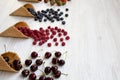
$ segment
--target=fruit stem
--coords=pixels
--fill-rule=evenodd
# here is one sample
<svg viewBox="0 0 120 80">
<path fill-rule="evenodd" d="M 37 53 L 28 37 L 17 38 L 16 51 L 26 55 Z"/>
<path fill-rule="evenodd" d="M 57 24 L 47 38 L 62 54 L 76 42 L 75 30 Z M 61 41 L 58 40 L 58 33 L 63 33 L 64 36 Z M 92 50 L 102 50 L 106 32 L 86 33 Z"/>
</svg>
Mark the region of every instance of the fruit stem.
<svg viewBox="0 0 120 80">
<path fill-rule="evenodd" d="M 5 53 L 7 51 L 6 48 L 6 44 L 4 44 Z"/>
</svg>

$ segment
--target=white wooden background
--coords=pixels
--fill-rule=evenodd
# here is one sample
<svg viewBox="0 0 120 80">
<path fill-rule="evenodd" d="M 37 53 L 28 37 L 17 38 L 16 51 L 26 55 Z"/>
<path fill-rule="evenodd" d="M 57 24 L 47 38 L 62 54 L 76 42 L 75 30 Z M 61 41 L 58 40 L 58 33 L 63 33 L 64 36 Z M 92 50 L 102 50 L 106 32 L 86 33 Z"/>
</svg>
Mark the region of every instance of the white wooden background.
<svg viewBox="0 0 120 80">
<path fill-rule="evenodd" d="M 21 58 L 21 59 L 23 63 L 25 59 L 29 57 L 31 51 L 35 50 L 36 51 L 42 49 L 44 50 L 39 53 L 39 55 L 43 55 L 45 51 L 50 51 L 59 50 L 63 52 L 68 51 L 67 57 L 66 60 L 66 64 L 62 69 L 61 67 L 62 72 L 69 74 L 66 78 L 66 76 L 62 76 L 59 80 L 120 80 L 120 0 L 73 0 L 63 7 L 60 7 L 63 11 L 67 6 L 70 10 L 69 13 L 70 15 L 68 19 L 67 18 L 67 22 L 66 26 L 61 26 L 60 23 L 50 24 L 52 23 L 44 23 L 34 22 L 33 19 L 29 18 L 13 17 L 9 16 L 9 12 L 10 13 L 21 6 L 22 5 L 26 3 L 24 2 L 19 2 L 16 0 L 2 0 L 0 3 L 0 32 L 1 32 L 6 29 L 11 25 L 12 25 L 17 22 L 23 20 L 27 22 L 30 26 L 30 27 L 34 29 L 38 29 L 41 26 L 45 28 L 49 25 L 55 26 L 56 25 L 60 26 L 61 28 L 65 28 L 69 33 L 71 37 L 71 40 L 67 42 L 67 46 L 65 47 L 57 47 L 47 48 L 45 44 L 41 47 L 35 46 L 32 46 L 31 42 L 33 41 L 30 39 L 26 40 L 22 39 L 8 38 L 0 38 L 0 53 L 4 53 L 4 49 L 3 45 L 6 44 L 7 46 L 7 50 L 17 52 Z M 13 73 L 0 71 L 0 80 L 22 80 L 24 79 L 20 76 L 20 72 L 15 74 Z M 33 4 L 37 10 L 46 9 L 44 8 L 51 7 L 47 5 L 49 4 L 40 3 L 37 3 Z M 52 7 L 56 9 L 59 7 L 54 7 Z"/>
</svg>

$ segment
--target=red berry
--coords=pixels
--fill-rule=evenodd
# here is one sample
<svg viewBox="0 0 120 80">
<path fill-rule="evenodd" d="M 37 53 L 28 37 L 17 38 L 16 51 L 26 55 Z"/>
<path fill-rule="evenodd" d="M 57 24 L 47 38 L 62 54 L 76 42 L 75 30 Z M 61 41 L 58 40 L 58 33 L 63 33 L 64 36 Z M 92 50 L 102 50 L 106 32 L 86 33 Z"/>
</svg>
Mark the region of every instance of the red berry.
<svg viewBox="0 0 120 80">
<path fill-rule="evenodd" d="M 61 31 L 60 27 L 57 31 L 60 32 L 61 32 Z"/>
<path fill-rule="evenodd" d="M 66 31 L 62 34 L 65 36 L 68 34 Z"/>
<path fill-rule="evenodd" d="M 50 38 L 52 39 L 54 36 L 55 35 L 51 35 Z"/>
<path fill-rule="evenodd" d="M 58 30 L 58 27 L 56 25 L 55 30 Z"/>
<path fill-rule="evenodd" d="M 51 32 L 53 33 L 51 34 L 56 35 L 56 32 L 54 31 Z"/>
<path fill-rule="evenodd" d="M 58 36 L 61 37 L 63 35 L 60 33 L 58 33 Z"/>
<path fill-rule="evenodd" d="M 57 40 L 57 38 L 54 38 L 53 41 L 56 42 Z"/>
<path fill-rule="evenodd" d="M 60 38 L 61 43 L 64 39 L 62 38 Z"/>
<path fill-rule="evenodd" d="M 56 41 L 55 46 L 58 46 L 58 42 L 57 43 Z"/>
<path fill-rule="evenodd" d="M 33 43 L 31 44 L 36 45 L 37 41 L 33 41 Z"/>
<path fill-rule="evenodd" d="M 48 29 L 52 28 L 50 27 L 52 26 L 48 26 Z"/>
<path fill-rule="evenodd" d="M 53 45 L 50 43 L 48 43 L 47 46 L 50 47 Z"/>
<path fill-rule="evenodd" d="M 62 46 L 65 46 L 65 42 L 62 42 Z"/>
<path fill-rule="evenodd" d="M 68 36 L 66 36 L 66 40 L 69 40 L 71 38 Z"/>
<path fill-rule="evenodd" d="M 60 0 L 63 2 L 67 2 L 67 0 Z"/>
</svg>

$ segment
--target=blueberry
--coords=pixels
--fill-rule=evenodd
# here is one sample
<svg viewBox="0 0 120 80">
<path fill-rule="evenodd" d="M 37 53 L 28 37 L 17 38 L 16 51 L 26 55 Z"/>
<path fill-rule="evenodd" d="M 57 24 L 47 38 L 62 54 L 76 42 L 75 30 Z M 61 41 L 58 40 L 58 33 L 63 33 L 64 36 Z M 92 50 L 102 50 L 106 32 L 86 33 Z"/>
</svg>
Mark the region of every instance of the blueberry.
<svg viewBox="0 0 120 80">
<path fill-rule="evenodd" d="M 69 11 L 68 7 L 67 9 L 66 7 L 66 11 Z"/>
<path fill-rule="evenodd" d="M 63 18 L 62 16 L 60 19 L 61 21 L 65 19 Z"/>
<path fill-rule="evenodd" d="M 65 13 L 65 17 L 68 17 L 70 15 L 66 14 Z"/>
<path fill-rule="evenodd" d="M 48 21 L 46 20 L 48 19 L 44 19 L 44 22 Z"/>
<path fill-rule="evenodd" d="M 62 23 L 64 26 L 66 22 L 64 21 L 62 21 Z"/>
<path fill-rule="evenodd" d="M 57 9 L 57 11 L 60 11 L 60 9 Z"/>
</svg>

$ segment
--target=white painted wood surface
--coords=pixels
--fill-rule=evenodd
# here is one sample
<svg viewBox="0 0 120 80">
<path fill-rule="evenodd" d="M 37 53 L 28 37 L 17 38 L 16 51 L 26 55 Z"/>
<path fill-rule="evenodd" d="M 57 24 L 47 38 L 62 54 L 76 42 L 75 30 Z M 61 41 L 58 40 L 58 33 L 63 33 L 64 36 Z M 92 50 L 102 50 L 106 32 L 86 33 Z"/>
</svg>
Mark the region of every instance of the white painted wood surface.
<svg viewBox="0 0 120 80">
<path fill-rule="evenodd" d="M 22 5 L 26 3 L 24 2 L 19 2 L 16 0 L 4 0 L 0 2 L 0 32 L 1 32 L 6 29 L 11 25 L 12 25 L 17 22 L 23 20 L 27 22 L 30 26 L 31 28 L 35 28 L 37 29 L 41 26 L 46 27 L 49 25 L 55 26 L 56 25 L 60 26 L 68 31 L 71 37 L 71 38 L 70 42 L 69 40 L 66 47 L 57 47 L 47 48 L 44 44 L 42 47 L 34 46 L 32 46 L 31 42 L 33 41 L 29 39 L 28 40 L 9 38 L 0 38 L 0 53 L 4 53 L 4 49 L 3 45 L 6 44 L 7 46 L 7 50 L 17 52 L 21 58 L 22 62 L 29 56 L 31 51 L 34 50 L 38 50 L 42 49 L 44 50 L 40 52 L 40 55 L 43 55 L 45 51 L 49 51 L 60 50 L 63 52 L 68 51 L 67 57 L 66 60 L 67 64 L 62 68 L 61 69 L 64 73 L 68 73 L 69 74 L 66 78 L 66 76 L 62 76 L 59 80 L 120 80 L 120 0 L 73 0 L 65 6 L 60 8 L 64 10 L 67 6 L 70 10 L 70 16 L 67 20 L 67 22 L 66 26 L 61 26 L 60 23 L 50 24 L 52 23 L 44 23 L 34 22 L 33 19 L 28 18 L 14 17 L 9 16 L 9 12 L 10 13 Z M 19 72 L 15 74 L 13 73 L 0 71 L 0 80 L 26 80 L 21 77 Z M 46 4 L 42 3 L 37 3 L 33 4 L 37 10 L 46 9 L 44 8 L 51 7 Z M 52 7 L 56 9 L 59 7 Z"/>
</svg>

